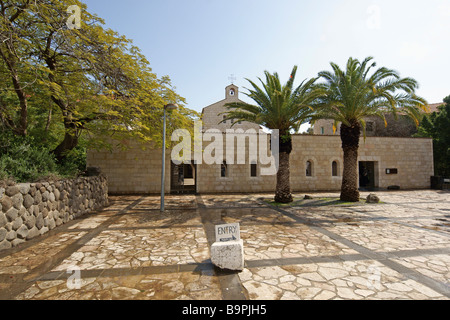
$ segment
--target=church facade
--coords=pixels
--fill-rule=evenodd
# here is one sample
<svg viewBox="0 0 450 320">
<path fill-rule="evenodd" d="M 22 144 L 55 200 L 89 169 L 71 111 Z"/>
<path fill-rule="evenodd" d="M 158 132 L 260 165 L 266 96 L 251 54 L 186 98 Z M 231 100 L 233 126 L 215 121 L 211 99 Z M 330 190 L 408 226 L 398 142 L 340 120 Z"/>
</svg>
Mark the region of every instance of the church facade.
<svg viewBox="0 0 450 320">
<path fill-rule="evenodd" d="M 433 144 L 431 139 L 415 138 L 396 136 L 368 136 L 365 140 L 361 138 L 359 153 L 359 186 L 363 189 L 386 189 L 392 187 L 398 187 L 402 189 L 430 189 L 430 177 L 434 175 L 433 158 Z M 236 155 L 243 152 L 248 155 L 254 146 L 255 141 L 251 134 L 246 134 L 242 140 L 244 144 L 234 143 L 230 145 L 223 143 L 223 160 L 212 164 L 193 162 L 175 165 L 171 160 L 171 150 L 167 150 L 166 157 L 165 191 L 174 193 L 185 192 L 211 193 L 274 192 L 276 184 L 276 175 L 263 175 L 262 171 L 268 166 L 248 157 L 244 163 L 230 162 L 226 152 Z M 341 189 L 343 165 L 343 155 L 340 136 L 324 130 L 328 126 L 328 122 L 322 122 L 314 128 L 314 134 L 298 134 L 293 136 L 293 151 L 290 157 L 291 187 L 294 192 L 337 191 Z M 110 192 L 119 194 L 136 193 L 159 193 L 161 189 L 161 150 L 149 149 L 143 150 L 138 143 L 129 141 L 127 150 L 102 151 L 88 150 L 88 167 L 99 167 L 108 178 Z M 214 129 L 225 138 L 226 130 L 233 129 L 258 135 L 260 127 L 254 123 L 228 121 L 223 123 L 226 103 L 239 101 L 239 87 L 232 85 L 225 87 L 225 98 L 204 108 L 202 114 L 203 134 Z M 209 144 L 214 142 L 203 141 L 202 150 L 207 149 Z"/>
</svg>

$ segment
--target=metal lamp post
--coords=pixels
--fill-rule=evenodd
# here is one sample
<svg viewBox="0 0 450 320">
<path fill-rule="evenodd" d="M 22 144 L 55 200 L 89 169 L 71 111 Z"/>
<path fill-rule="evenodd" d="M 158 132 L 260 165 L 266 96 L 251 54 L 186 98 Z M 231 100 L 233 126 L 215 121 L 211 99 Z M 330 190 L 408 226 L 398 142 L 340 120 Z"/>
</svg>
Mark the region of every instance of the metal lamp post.
<svg viewBox="0 0 450 320">
<path fill-rule="evenodd" d="M 165 166 L 166 136 L 166 111 L 169 110 L 174 110 L 178 108 L 179 107 L 175 104 L 169 104 L 164 106 L 164 110 L 163 131 L 163 142 L 162 159 L 161 190 L 161 212 L 165 212 L 165 202 L 164 204 L 165 196 Z"/>
</svg>

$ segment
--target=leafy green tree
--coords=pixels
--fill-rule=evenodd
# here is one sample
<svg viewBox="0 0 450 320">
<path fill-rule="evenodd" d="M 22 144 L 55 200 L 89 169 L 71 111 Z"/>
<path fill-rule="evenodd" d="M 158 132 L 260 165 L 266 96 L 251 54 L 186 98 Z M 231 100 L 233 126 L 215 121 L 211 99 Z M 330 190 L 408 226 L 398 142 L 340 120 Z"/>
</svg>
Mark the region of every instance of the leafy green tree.
<svg viewBox="0 0 450 320">
<path fill-rule="evenodd" d="M 167 76 L 159 78 L 152 71 L 149 63 L 132 41 L 105 27 L 102 19 L 88 12 L 85 4 L 77 0 L 26 0 L 16 1 L 0 0 L 2 14 L 1 35 L 4 40 L 0 48 L 4 54 L 0 64 L 1 80 L 9 90 L 2 91 L 0 97 L 1 117 L 4 129 L 25 135 L 30 128 L 34 134 L 44 135 L 58 161 L 63 161 L 69 153 L 79 145 L 80 139 L 87 139 L 91 147 L 103 147 L 111 145 L 112 141 L 134 139 L 161 144 L 163 106 L 168 103 L 179 103 L 180 109 L 171 116 L 172 126 L 192 128 L 196 113 L 183 107 L 184 99 L 177 94 Z M 73 5 L 79 6 L 81 14 L 81 28 L 69 28 L 67 8 Z M 23 93 L 16 89 L 15 78 L 19 79 Z M 12 96 L 13 89 L 17 97 Z"/>
<path fill-rule="evenodd" d="M 401 78 L 396 71 L 383 67 L 377 69 L 371 73 L 376 64 L 371 56 L 361 62 L 353 58 L 349 58 L 345 71 L 336 64 L 331 62 L 332 71 L 321 71 L 318 76 L 325 81 L 320 85 L 326 92 L 317 106 L 319 110 L 314 118 L 334 119 L 334 127 L 337 128 L 338 124 L 342 123 L 340 133 L 344 155 L 344 164 L 341 197 L 341 201 L 358 202 L 360 197 L 357 184 L 358 178 L 358 152 L 361 133 L 365 136 L 365 118 L 369 116 L 378 116 L 387 124 L 384 114 L 391 113 L 396 115 L 400 112 L 409 116 L 418 124 L 421 117 L 421 110 L 426 110 L 427 101 L 415 94 L 418 85 L 417 81 L 411 78 Z"/>
<path fill-rule="evenodd" d="M 292 151 L 292 132 L 298 132 L 301 125 L 305 123 L 313 112 L 312 105 L 322 91 L 315 86 L 316 79 L 305 80 L 298 87 L 294 87 L 294 83 L 298 66 L 294 66 L 290 78 L 286 84 L 282 85 L 277 73 L 271 74 L 265 71 L 265 82 L 259 78 L 262 88 L 252 81 L 247 79 L 252 87 L 246 95 L 253 100 L 256 104 L 250 104 L 243 102 L 236 102 L 227 104 L 228 111 L 226 117 L 223 121 L 234 119 L 235 123 L 239 121 L 246 121 L 258 124 L 272 130 L 275 129 L 279 130 L 279 141 L 280 145 L 279 156 L 279 169 L 277 173 L 277 184 L 276 188 L 275 201 L 281 203 L 289 203 L 293 201 L 290 184 L 290 163 L 289 158 Z"/>
<path fill-rule="evenodd" d="M 439 112 L 434 112 L 429 115 L 424 116 L 418 131 L 417 137 L 426 137 L 433 138 L 435 175 L 450 178 L 450 95 L 444 99 L 444 104 L 439 107 Z"/>
<path fill-rule="evenodd" d="M 6 1 L 0 0 L 0 73 L 1 77 L 0 82 L 0 118 L 3 125 L 17 134 L 23 136 L 27 135 L 28 117 L 28 96 L 26 92 L 27 87 L 31 86 L 37 79 L 34 67 L 30 60 L 25 58 L 30 56 L 31 47 L 27 37 L 29 34 L 28 26 L 34 21 L 23 19 L 27 14 L 26 10 L 29 8 L 31 1 Z"/>
</svg>

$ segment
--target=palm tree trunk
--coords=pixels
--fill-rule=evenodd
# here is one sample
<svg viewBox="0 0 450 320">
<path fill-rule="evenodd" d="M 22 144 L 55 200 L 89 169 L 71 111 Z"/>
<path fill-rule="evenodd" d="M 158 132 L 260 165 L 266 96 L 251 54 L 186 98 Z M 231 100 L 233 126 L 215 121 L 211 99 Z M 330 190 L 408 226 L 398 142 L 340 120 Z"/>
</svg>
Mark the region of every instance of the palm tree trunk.
<svg viewBox="0 0 450 320">
<path fill-rule="evenodd" d="M 282 152 L 279 156 L 280 156 L 279 163 L 279 169 L 277 173 L 277 184 L 276 189 L 275 202 L 282 203 L 290 203 L 294 200 L 291 193 L 290 182 L 290 168 L 289 159 L 290 155 L 286 152 Z"/>
<path fill-rule="evenodd" d="M 293 202 L 293 198 L 291 193 L 290 182 L 290 154 L 292 151 L 292 140 L 289 134 L 285 134 L 281 133 L 279 143 L 280 143 L 279 162 L 279 169 L 277 173 L 277 184 L 276 189 L 275 202 L 282 203 L 289 203 Z"/>
<path fill-rule="evenodd" d="M 359 202 L 360 196 L 357 183 L 358 183 L 358 153 L 361 130 L 359 122 L 355 121 L 349 126 L 342 124 L 341 129 L 341 134 L 342 146 L 344 154 L 344 164 L 343 177 L 340 200 L 347 202 Z"/>
</svg>

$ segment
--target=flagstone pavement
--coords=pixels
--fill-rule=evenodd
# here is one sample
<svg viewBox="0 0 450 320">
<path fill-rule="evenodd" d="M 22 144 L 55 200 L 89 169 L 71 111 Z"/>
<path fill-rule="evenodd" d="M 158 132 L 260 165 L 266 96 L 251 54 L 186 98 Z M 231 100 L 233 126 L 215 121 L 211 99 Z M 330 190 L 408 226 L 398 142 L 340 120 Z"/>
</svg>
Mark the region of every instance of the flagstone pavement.
<svg viewBox="0 0 450 320">
<path fill-rule="evenodd" d="M 166 196 L 166 213 L 159 213 L 159 196 L 111 196 L 109 207 L 62 226 L 41 237 L 10 250 L 0 252 L 0 299 L 29 300 L 61 299 L 66 300 L 114 299 L 183 300 L 267 300 L 386 299 L 429 300 L 450 299 L 450 192 L 423 190 L 409 191 L 377 192 L 383 203 L 378 204 L 338 205 L 326 199 L 338 197 L 338 193 L 312 193 L 313 199 L 296 202 L 294 206 L 274 206 L 263 200 L 270 198 L 270 194 L 251 194 Z M 240 222 L 245 255 L 245 269 L 241 272 L 219 270 L 211 264 L 209 250 L 214 240 L 214 224 Z M 295 194 L 300 200 L 305 194 Z"/>
</svg>

